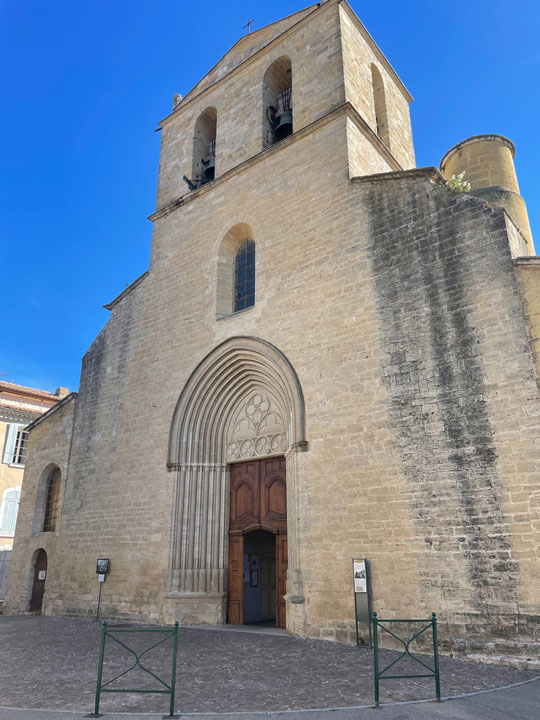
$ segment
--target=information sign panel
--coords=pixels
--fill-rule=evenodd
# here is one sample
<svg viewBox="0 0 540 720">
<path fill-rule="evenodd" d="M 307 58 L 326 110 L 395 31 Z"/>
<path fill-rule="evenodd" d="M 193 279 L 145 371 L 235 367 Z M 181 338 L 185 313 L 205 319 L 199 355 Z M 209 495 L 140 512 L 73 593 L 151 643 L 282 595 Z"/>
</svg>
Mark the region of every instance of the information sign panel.
<svg viewBox="0 0 540 720">
<path fill-rule="evenodd" d="M 368 624 L 369 644 L 370 649 L 372 645 L 371 638 L 371 621 L 370 604 L 368 580 L 368 564 L 366 558 L 362 559 L 354 558 L 352 562 L 355 612 L 355 624 L 357 645 L 366 644 L 365 639 L 362 643 L 358 629 L 358 623 L 364 623 Z"/>
<path fill-rule="evenodd" d="M 367 593 L 367 586 L 366 565 L 364 560 L 353 559 L 353 567 L 354 585 L 354 589 L 355 593 Z"/>
</svg>

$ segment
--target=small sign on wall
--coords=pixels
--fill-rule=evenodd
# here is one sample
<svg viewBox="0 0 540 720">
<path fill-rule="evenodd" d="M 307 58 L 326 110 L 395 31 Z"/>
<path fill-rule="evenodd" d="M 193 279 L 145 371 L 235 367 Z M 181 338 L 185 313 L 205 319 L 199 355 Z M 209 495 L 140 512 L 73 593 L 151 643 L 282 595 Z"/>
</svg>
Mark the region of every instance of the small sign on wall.
<svg viewBox="0 0 540 720">
<path fill-rule="evenodd" d="M 98 582 L 104 582 L 105 580 L 105 574 L 98 574 L 97 576 Z"/>
<path fill-rule="evenodd" d="M 44 581 L 46 578 L 46 570 L 42 570 L 38 571 L 38 578 L 36 578 L 40 581 Z"/>
<path fill-rule="evenodd" d="M 100 575 L 105 575 L 109 572 L 110 568 L 110 560 L 107 558 L 101 558 L 97 560 L 96 572 L 98 575 L 98 581 L 103 582 L 99 578 Z"/>
</svg>

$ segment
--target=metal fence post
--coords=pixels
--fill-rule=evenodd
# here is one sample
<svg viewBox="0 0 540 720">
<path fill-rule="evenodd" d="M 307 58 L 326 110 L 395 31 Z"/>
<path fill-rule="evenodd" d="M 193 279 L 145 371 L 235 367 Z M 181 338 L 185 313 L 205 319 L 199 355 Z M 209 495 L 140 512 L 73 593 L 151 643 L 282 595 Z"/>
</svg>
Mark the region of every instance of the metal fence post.
<svg viewBox="0 0 540 720">
<path fill-rule="evenodd" d="M 378 652 L 378 630 L 377 626 L 378 622 L 377 618 L 377 614 L 375 611 L 373 614 L 373 632 L 374 654 L 374 684 L 375 704 L 375 708 L 379 708 L 379 675 Z"/>
<path fill-rule="evenodd" d="M 98 671 L 96 692 L 95 705 L 94 715 L 99 718 L 99 711 L 100 699 L 102 676 L 103 665 L 104 651 L 106 636 L 107 623 L 105 620 L 102 625 L 102 630 Z"/>
<path fill-rule="evenodd" d="M 175 695 L 176 673 L 177 651 L 178 631 L 179 623 L 177 620 L 174 627 L 173 648 L 172 675 L 171 680 L 170 710 L 170 717 L 174 717 Z"/>
<path fill-rule="evenodd" d="M 434 661 L 435 676 L 436 694 L 436 698 L 437 702 L 441 702 L 440 681 L 438 649 L 437 626 L 436 612 L 432 612 L 432 625 Z"/>
</svg>

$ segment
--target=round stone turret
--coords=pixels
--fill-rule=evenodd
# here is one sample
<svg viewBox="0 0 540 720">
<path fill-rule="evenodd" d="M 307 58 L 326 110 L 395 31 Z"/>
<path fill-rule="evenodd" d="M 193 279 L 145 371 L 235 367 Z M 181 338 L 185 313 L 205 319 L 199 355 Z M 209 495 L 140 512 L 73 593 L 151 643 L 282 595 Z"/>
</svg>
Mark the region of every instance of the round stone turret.
<svg viewBox="0 0 540 720">
<path fill-rule="evenodd" d="M 454 175 L 465 173 L 464 179 L 471 184 L 471 194 L 502 207 L 507 211 L 527 242 L 530 256 L 535 254 L 525 201 L 520 194 L 514 164 L 515 146 L 508 138 L 494 134 L 485 134 L 471 137 L 457 144 L 446 153 L 441 162 L 440 168 L 447 181 Z"/>
</svg>

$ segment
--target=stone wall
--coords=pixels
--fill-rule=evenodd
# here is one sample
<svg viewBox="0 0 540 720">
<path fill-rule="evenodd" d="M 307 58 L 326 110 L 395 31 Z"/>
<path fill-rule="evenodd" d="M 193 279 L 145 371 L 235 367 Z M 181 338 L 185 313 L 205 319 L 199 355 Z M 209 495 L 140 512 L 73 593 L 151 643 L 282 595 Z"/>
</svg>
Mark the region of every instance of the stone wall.
<svg viewBox="0 0 540 720">
<path fill-rule="evenodd" d="M 540 263 L 540 259 L 536 257 L 516 257 L 514 261 L 516 275 L 523 305 L 523 313 L 528 332 L 531 350 L 535 365 L 538 379 L 540 376 L 540 286 L 539 281 Z"/>
<path fill-rule="evenodd" d="M 48 565 L 43 610 L 47 614 L 52 613 L 58 605 L 58 593 L 62 583 L 62 575 L 69 567 L 60 561 L 60 540 L 69 529 L 70 517 L 69 513 L 64 514 L 64 500 L 68 475 L 69 456 L 76 396 L 72 394 L 51 410 L 45 418 L 39 419 L 30 433 L 16 532 L 10 565 L 5 603 L 7 613 L 18 613 L 28 611 L 33 577 L 35 557 L 39 549 L 45 549 L 48 559 Z M 61 484 L 59 514 L 54 532 L 42 532 L 42 519 L 40 527 L 36 523 L 36 516 L 43 517 L 46 498 L 46 483 L 49 468 L 57 465 L 61 471 Z"/>
<path fill-rule="evenodd" d="M 371 66 L 375 65 L 381 75 L 384 88 L 384 97 L 388 124 L 389 148 L 403 169 L 414 168 L 415 162 L 409 107 L 411 97 L 388 62 L 346 2 L 339 5 L 344 78 L 346 98 L 366 121 L 373 131 L 377 133 L 375 113 L 374 90 Z"/>
</svg>

